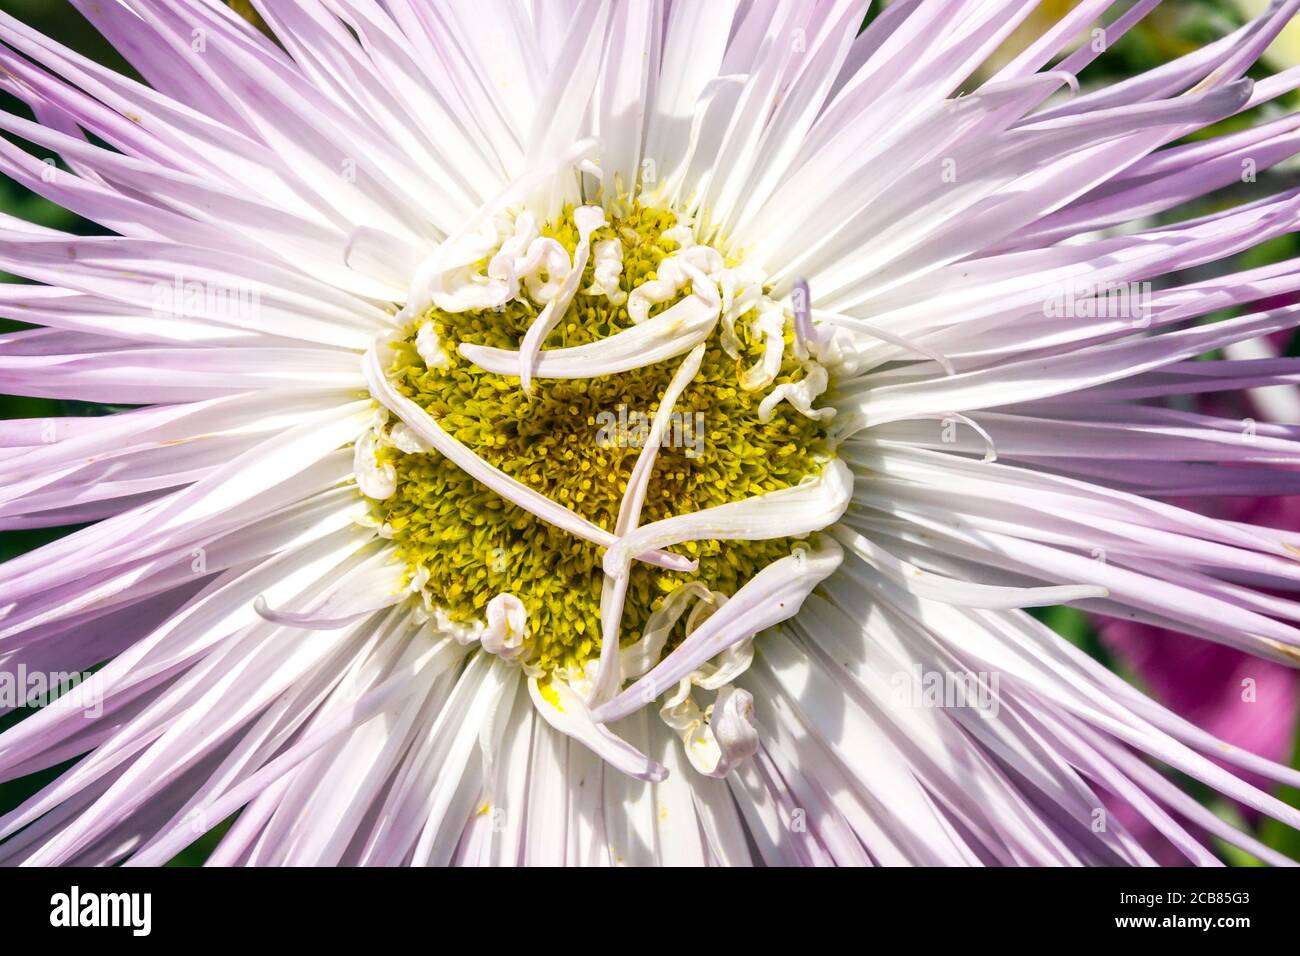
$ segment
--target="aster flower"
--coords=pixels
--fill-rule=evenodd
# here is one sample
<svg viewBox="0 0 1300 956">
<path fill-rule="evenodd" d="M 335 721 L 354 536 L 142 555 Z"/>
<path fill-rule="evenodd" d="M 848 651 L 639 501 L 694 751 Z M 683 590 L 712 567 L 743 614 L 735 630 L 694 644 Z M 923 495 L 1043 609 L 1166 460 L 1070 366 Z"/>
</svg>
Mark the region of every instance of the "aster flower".
<svg viewBox="0 0 1300 956">
<path fill-rule="evenodd" d="M 31 282 L 0 287 L 0 313 L 40 327 L 0 337 L 0 387 L 16 393 L 142 406 L 113 416 L 0 424 L 0 520 L 5 528 L 87 525 L 0 567 L 0 655 L 5 669 L 95 671 L 83 685 L 0 734 L 4 780 L 76 761 L 0 822 L 4 863 L 158 864 L 232 817 L 213 864 L 1146 864 L 1153 858 L 1103 806 L 1103 791 L 1127 801 L 1193 863 L 1216 863 L 1203 832 L 1273 863 L 1287 861 L 1189 799 L 1160 771 L 1167 766 L 1293 827 L 1300 813 L 1241 777 L 1300 783 L 1297 772 L 1234 749 L 1148 699 L 1022 610 L 1065 601 L 1296 665 L 1297 536 L 1200 515 L 1162 500 L 1210 486 L 1258 495 L 1295 489 L 1296 426 L 1242 424 L 1134 401 L 1294 382 L 1294 361 L 1195 359 L 1300 323 L 1300 309 L 1249 307 L 1300 285 L 1297 261 L 1175 285 L 1160 279 L 1297 229 L 1295 191 L 1165 227 L 1123 228 L 1295 154 L 1294 115 L 1197 142 L 1184 137 L 1300 86 L 1295 70 L 1254 84 L 1243 75 L 1299 8 L 1281 0 L 1233 35 L 1131 81 L 1079 95 L 1075 76 L 1157 4 L 1139 0 L 1077 50 L 1070 43 L 1112 6 L 1085 0 L 984 82 L 962 85 L 1034 8 L 1027 0 L 897 0 L 860 32 L 867 4 L 853 0 L 256 3 L 266 35 L 219 4 L 197 0 L 75 2 L 146 81 L 127 79 L 0 15 L 0 81 L 34 116 L 0 115 L 0 128 L 64 165 L 0 141 L 3 173 L 115 234 L 78 237 L 4 218 L 0 267 Z"/>
</svg>

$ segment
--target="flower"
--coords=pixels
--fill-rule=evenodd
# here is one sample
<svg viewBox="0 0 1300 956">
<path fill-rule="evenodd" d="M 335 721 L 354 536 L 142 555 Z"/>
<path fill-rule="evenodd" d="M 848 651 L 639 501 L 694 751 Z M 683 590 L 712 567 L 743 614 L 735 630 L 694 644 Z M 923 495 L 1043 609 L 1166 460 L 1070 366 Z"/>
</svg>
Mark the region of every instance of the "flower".
<svg viewBox="0 0 1300 956">
<path fill-rule="evenodd" d="M 1069 601 L 1294 665 L 1300 656 L 1292 589 L 1300 576 L 1294 535 L 1199 515 L 1161 500 L 1211 486 L 1257 495 L 1294 490 L 1297 428 L 1184 413 L 1134 400 L 1289 383 L 1296 362 L 1196 358 L 1299 324 L 1293 305 L 1203 323 L 1202 318 L 1300 285 L 1294 262 L 1169 286 L 1161 277 L 1296 230 L 1300 197 L 1289 191 L 1170 226 L 1119 228 L 1261 171 L 1296 152 L 1293 116 L 1189 144 L 1182 138 L 1300 86 L 1291 71 L 1254 84 L 1243 74 L 1299 8 L 1283 0 L 1231 36 L 1127 83 L 1078 95 L 1075 76 L 1156 4 L 1141 0 L 1076 49 L 1071 42 L 1111 5 L 1086 0 L 974 89 L 961 85 L 1031 12 L 1033 2 L 898 1 L 859 32 L 867 5 L 849 0 L 796 3 L 255 3 L 270 37 L 210 1 L 76 4 L 149 83 L 140 85 L 0 16 L 0 83 L 35 116 L 0 115 L 0 129 L 62 159 L 62 167 L 0 140 L 4 173 L 114 234 L 78 237 L 5 218 L 0 267 L 33 282 L 0 288 L 1 313 L 41 327 L 0 337 L 0 384 L 18 393 L 145 406 L 104 419 L 17 420 L 0 429 L 0 519 L 6 527 L 87 526 L 0 567 L 0 649 L 5 669 L 95 673 L 0 736 L 4 779 L 77 762 L 0 821 L 0 860 L 30 863 L 158 864 L 232 818 L 210 861 L 227 864 L 629 863 L 1144 864 L 1153 858 L 1103 806 L 1103 790 L 1129 803 L 1193 863 L 1216 863 L 1202 830 L 1271 863 L 1286 860 L 1186 797 L 1149 759 L 1295 827 L 1300 814 L 1236 773 L 1295 784 L 1300 774 L 1224 744 L 1143 696 L 1022 610 Z"/>
<path fill-rule="evenodd" d="M 1263 660 L 1221 645 L 1205 642 L 1189 646 L 1183 634 L 1129 620 L 1103 618 L 1097 621 L 1101 642 L 1149 688 L 1152 694 L 1176 713 L 1231 745 L 1272 760 L 1286 761 L 1292 753 L 1300 701 L 1300 674 L 1284 664 Z M 1236 522 L 1245 522 L 1291 532 L 1300 529 L 1296 497 L 1217 498 L 1209 496 L 1186 502 L 1188 508 Z M 1238 420 L 1295 421 L 1297 392 L 1286 386 L 1201 396 L 1196 411 L 1236 416 Z M 1183 858 L 1141 815 L 1122 805 L 1116 808 L 1133 834 L 1161 861 L 1175 864 Z M 1239 343 L 1224 350 L 1229 359 L 1276 359 L 1278 351 L 1268 339 Z M 1270 308 L 1296 303 L 1295 295 L 1261 301 L 1256 307 Z M 1267 781 L 1247 773 L 1244 778 L 1266 788 Z"/>
</svg>

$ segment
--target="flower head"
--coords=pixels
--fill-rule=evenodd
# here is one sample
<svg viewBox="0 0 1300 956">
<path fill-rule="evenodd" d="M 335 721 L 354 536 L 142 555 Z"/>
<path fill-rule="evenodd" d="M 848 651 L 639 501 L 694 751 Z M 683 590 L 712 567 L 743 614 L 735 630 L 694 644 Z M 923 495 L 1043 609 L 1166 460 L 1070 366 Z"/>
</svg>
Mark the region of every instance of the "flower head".
<svg viewBox="0 0 1300 956">
<path fill-rule="evenodd" d="M 0 428 L 0 520 L 6 527 L 87 526 L 0 567 L 0 654 L 7 667 L 90 669 L 96 716 L 65 695 L 0 735 L 0 771 L 8 778 L 81 759 L 0 822 L 0 860 L 156 864 L 234 816 L 212 859 L 220 863 L 1152 863 L 1150 855 L 1106 809 L 1102 791 L 1129 803 L 1192 862 L 1215 862 L 1204 832 L 1275 863 L 1283 858 L 1188 798 L 1145 759 L 1150 757 L 1294 827 L 1300 814 L 1241 777 L 1297 783 L 1299 773 L 1223 744 L 1151 701 L 1022 610 L 1067 601 L 1295 665 L 1300 657 L 1295 603 L 1277 595 L 1300 580 L 1295 536 L 1180 509 L 1173 495 L 1291 491 L 1300 445 L 1295 426 L 1242 424 L 1140 400 L 1293 382 L 1294 360 L 1196 360 L 1300 323 L 1300 307 L 1250 308 L 1300 285 L 1295 261 L 1234 274 L 1226 263 L 1243 248 L 1300 229 L 1300 199 L 1292 191 L 1170 225 L 1149 219 L 1296 153 L 1294 116 L 1197 141 L 1186 136 L 1300 87 L 1293 70 L 1253 84 L 1244 74 L 1298 9 L 1300 0 L 1280 0 L 1234 35 L 1121 85 L 1080 93 L 1077 75 L 1156 4 L 1139 0 L 1081 47 L 1070 43 L 1112 5 L 1084 0 L 983 82 L 963 85 L 1032 11 L 1033 1 L 898 0 L 861 30 L 866 2 L 783 2 L 259 3 L 265 34 L 214 1 L 76 3 L 147 81 L 128 80 L 0 14 L 0 86 L 30 106 L 34 119 L 0 114 L 0 128 L 61 160 L 57 166 L 0 139 L 0 170 L 112 233 L 79 237 L 4 218 L 0 266 L 31 283 L 0 287 L 3 314 L 41 327 L 0 337 L 0 385 L 14 392 L 142 406 L 107 418 L 12 422 Z"/>
</svg>

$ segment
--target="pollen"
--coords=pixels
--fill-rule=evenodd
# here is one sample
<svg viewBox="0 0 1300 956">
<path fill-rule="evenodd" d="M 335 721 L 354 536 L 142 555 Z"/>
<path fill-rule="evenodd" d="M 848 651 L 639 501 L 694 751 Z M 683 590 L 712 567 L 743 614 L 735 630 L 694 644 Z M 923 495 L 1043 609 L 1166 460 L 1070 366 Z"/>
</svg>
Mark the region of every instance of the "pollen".
<svg viewBox="0 0 1300 956">
<path fill-rule="evenodd" d="M 457 351 L 461 342 L 515 350 L 543 308 L 522 294 L 500 308 L 452 313 L 432 308 L 409 323 L 385 360 L 392 383 L 460 442 L 513 478 L 611 532 L 654 415 L 682 357 L 627 372 L 590 379 L 537 379 L 527 394 L 517 377 L 484 372 Z M 542 672 L 579 669 L 599 653 L 603 548 L 575 537 L 501 498 L 437 453 L 404 452 L 388 444 L 376 454 L 396 472 L 395 493 L 370 503 L 372 516 L 407 565 L 411 580 L 422 580 L 426 602 L 459 623 L 480 620 L 491 598 L 505 591 L 519 597 L 529 614 L 524 660 Z M 737 358 L 723 348 L 721 324 L 710 334 L 700 371 L 678 400 L 655 461 L 640 524 L 784 489 L 819 471 L 828 456 L 823 423 L 782 402 L 765 422 L 758 407 L 771 388 L 803 379 L 804 368 L 787 346 L 779 373 L 767 388 L 748 392 L 740 384 L 741 373 L 761 359 L 764 345 L 743 315 L 735 324 Z M 590 236 L 592 245 L 615 238 L 622 245 L 621 296 L 595 274 L 599 263 L 590 260 L 571 304 L 544 344 L 547 350 L 602 340 L 633 325 L 626 299 L 635 288 L 656 279 L 660 263 L 677 249 L 678 219 L 670 211 L 633 205 Z M 673 591 L 692 580 L 730 596 L 764 566 L 791 553 L 792 539 L 762 541 L 694 541 L 672 549 L 699 562 L 697 571 L 688 575 L 638 563 L 632 569 L 623 621 L 622 643 L 636 641 L 649 614 Z M 574 254 L 580 239 L 571 208 L 541 231 Z M 417 332 L 431 323 L 447 360 L 428 366 L 417 348 Z M 652 306 L 651 318 L 691 293 L 689 284 L 676 297 Z"/>
</svg>

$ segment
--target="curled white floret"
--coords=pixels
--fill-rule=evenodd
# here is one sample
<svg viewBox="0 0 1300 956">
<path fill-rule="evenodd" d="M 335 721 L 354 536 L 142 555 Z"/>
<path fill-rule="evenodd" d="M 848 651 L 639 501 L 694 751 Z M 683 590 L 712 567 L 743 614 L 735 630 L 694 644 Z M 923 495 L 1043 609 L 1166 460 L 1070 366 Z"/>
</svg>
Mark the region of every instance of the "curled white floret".
<svg viewBox="0 0 1300 956">
<path fill-rule="evenodd" d="M 523 653 L 525 640 L 527 636 L 527 611 L 519 597 L 509 593 L 502 593 L 493 598 L 486 607 L 486 625 L 479 638 L 482 650 L 508 660 L 516 659 Z"/>
<path fill-rule="evenodd" d="M 784 312 L 778 304 L 765 299 L 758 307 L 758 314 L 751 324 L 751 334 L 762 339 L 764 352 L 760 360 L 740 376 L 740 386 L 747 391 L 760 390 L 770 385 L 780 372 L 783 357 L 786 320 Z"/>
<path fill-rule="evenodd" d="M 747 691 L 735 689 L 731 684 L 748 669 L 753 659 L 753 640 L 751 636 L 729 646 L 714 659 L 682 678 L 673 692 L 667 696 L 659 711 L 661 719 L 677 733 L 689 761 L 698 772 L 713 777 L 723 777 L 757 750 L 759 739 L 753 716 L 753 698 Z M 694 606 L 686 626 L 687 639 L 726 603 L 725 595 L 709 592 L 698 585 L 686 585 L 669 596 L 678 598 L 669 614 L 674 622 L 688 603 L 702 591 L 704 596 Z M 716 692 L 714 703 L 701 710 L 694 697 L 695 688 Z M 630 675 L 640 677 L 656 663 L 663 643 L 658 640 L 653 659 L 648 665 L 642 658 L 635 662 L 641 669 Z M 654 614 L 645 629 L 650 632 Z"/>
<path fill-rule="evenodd" d="M 590 240 L 592 233 L 606 225 L 605 213 L 599 206 L 584 206 L 574 210 L 574 221 L 580 236 L 571 266 L 540 315 L 528 328 L 520 349 L 518 373 L 525 393 L 531 390 L 531 382 L 538 355 L 546 338 L 562 319 L 579 287 L 590 253 Z"/>
<path fill-rule="evenodd" d="M 782 401 L 786 401 L 804 416 L 815 420 L 826 421 L 835 416 L 835 409 L 829 406 L 818 409 L 812 409 L 812 402 L 825 392 L 829 383 L 829 375 L 825 368 L 817 362 L 810 360 L 804 363 L 805 377 L 798 382 L 781 384 L 772 389 L 759 405 L 758 413 L 760 421 L 769 422 L 774 415 L 777 407 Z"/>
<path fill-rule="evenodd" d="M 726 685 L 718 690 L 714 702 L 702 711 L 691 694 L 689 681 L 683 681 L 679 689 L 660 709 L 660 717 L 681 739 L 686 756 L 695 770 L 709 777 L 724 778 L 741 762 L 754 754 L 759 747 L 759 736 L 755 721 L 752 695 L 747 691 Z"/>
<path fill-rule="evenodd" d="M 450 363 L 449 357 L 443 348 L 433 322 L 425 322 L 419 328 L 416 335 L 416 350 L 428 369 L 447 369 Z"/>
<path fill-rule="evenodd" d="M 510 299 L 519 298 L 521 288 L 526 288 L 536 302 L 543 304 L 552 297 L 569 268 L 570 262 L 567 252 L 557 240 L 542 236 L 532 214 L 524 211 L 516 220 L 513 234 L 504 240 L 488 266 L 487 273 L 489 277 L 505 283 L 510 291 Z"/>
<path fill-rule="evenodd" d="M 639 324 L 647 320 L 652 306 L 673 300 L 687 284 L 692 285 L 694 294 L 709 302 L 722 303 L 714 277 L 723 273 L 725 264 L 721 254 L 711 247 L 696 245 L 662 259 L 656 271 L 656 278 L 643 283 L 632 291 L 627 300 L 628 313 L 633 323 Z"/>
<path fill-rule="evenodd" d="M 405 423 L 398 421 L 393 424 L 388 433 L 388 440 L 391 445 L 406 454 L 425 453 L 431 450 L 429 446 L 420 439 Z"/>
<path fill-rule="evenodd" d="M 504 211 L 486 219 L 475 229 L 449 238 L 422 266 L 412 286 L 411 301 L 417 312 L 430 304 L 443 311 L 453 313 L 497 309 L 518 298 L 524 288 L 537 304 L 547 304 L 558 294 L 572 267 L 568 253 L 558 241 L 541 235 L 534 216 L 526 211 L 513 218 Z"/>
<path fill-rule="evenodd" d="M 357 438 L 354 445 L 353 471 L 359 488 L 364 495 L 375 500 L 386 500 L 396 492 L 396 471 L 392 463 L 380 462 L 377 453 L 384 445 L 377 426 L 365 430 Z"/>
<path fill-rule="evenodd" d="M 711 776 L 725 777 L 737 764 L 753 755 L 757 751 L 759 744 L 758 728 L 754 719 L 753 697 L 748 691 L 727 685 L 719 690 L 709 716 L 709 725 L 714 735 L 719 752 L 718 763 L 710 770 L 702 771 Z"/>
<path fill-rule="evenodd" d="M 680 251 L 697 245 L 694 230 L 690 224 L 680 223 L 662 232 L 661 238 L 676 244 Z"/>
<path fill-rule="evenodd" d="M 460 621 L 453 620 L 446 609 L 441 607 L 431 608 L 431 618 L 428 624 L 431 630 L 440 635 L 452 638 L 458 644 L 462 646 L 468 646 L 478 642 L 485 626 L 482 620 Z M 426 591 L 426 601 L 430 600 Z"/>
<path fill-rule="evenodd" d="M 566 250 L 556 239 L 542 238 L 534 241 L 527 260 L 519 266 L 523 285 L 534 302 L 543 305 L 548 304 L 557 296 L 572 268 L 572 262 Z"/>
<path fill-rule="evenodd" d="M 594 270 L 592 284 L 585 290 L 588 295 L 599 296 L 603 294 L 614 307 L 623 305 L 629 296 L 622 289 L 620 284 L 624 266 L 623 244 L 617 238 L 596 242 L 593 249 Z"/>
<path fill-rule="evenodd" d="M 426 299 L 439 309 L 451 313 L 498 308 L 514 297 L 518 287 L 506 278 L 478 271 L 477 264 L 494 255 L 500 249 L 502 230 L 507 227 L 500 216 L 484 221 L 476 230 L 449 238 L 422 267 L 413 287 L 413 300 L 417 298 L 414 290 L 419 289 L 419 301 Z"/>
<path fill-rule="evenodd" d="M 722 299 L 721 310 L 722 324 L 721 345 L 730 358 L 736 359 L 740 357 L 739 342 L 735 332 L 735 323 L 737 319 L 756 307 L 763 301 L 763 275 L 759 271 L 749 267 L 741 266 L 725 270 L 717 279 Z"/>
</svg>

